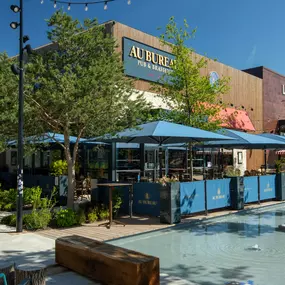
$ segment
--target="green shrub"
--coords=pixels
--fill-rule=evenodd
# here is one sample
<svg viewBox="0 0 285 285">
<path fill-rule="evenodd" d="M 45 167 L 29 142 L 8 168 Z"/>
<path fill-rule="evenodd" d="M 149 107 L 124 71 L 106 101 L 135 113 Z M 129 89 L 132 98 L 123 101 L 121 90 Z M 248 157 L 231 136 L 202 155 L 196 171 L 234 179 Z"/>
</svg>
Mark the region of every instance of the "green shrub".
<svg viewBox="0 0 285 285">
<path fill-rule="evenodd" d="M 11 211 L 16 209 L 17 195 L 17 189 L 12 189 L 8 190 L 0 191 L 0 210 L 2 210 Z M 31 188 L 24 188 L 23 195 L 23 202 L 24 206 L 31 205 L 35 208 L 36 208 L 40 207 L 42 190 L 40 187 L 33 187 Z"/>
<path fill-rule="evenodd" d="M 29 188 L 24 188 L 23 195 L 23 201 L 24 205 L 32 205 L 34 209 L 40 207 L 41 202 L 41 198 L 42 190 L 39 186 L 35 187 Z"/>
<path fill-rule="evenodd" d="M 89 212 L 88 215 L 88 219 L 89 223 L 93 223 L 98 220 L 98 210 L 95 208 Z"/>
<path fill-rule="evenodd" d="M 4 205 L 3 209 L 6 211 L 12 211 L 15 207 L 16 206 L 12 203 L 7 203 L 9 204 Z"/>
<path fill-rule="evenodd" d="M 52 216 L 49 210 L 47 209 L 42 209 L 40 210 L 34 210 L 29 214 L 24 215 L 23 219 L 23 223 L 26 228 L 26 229 L 30 230 L 45 229 L 49 224 L 51 220 Z"/>
<path fill-rule="evenodd" d="M 73 210 L 69 208 L 67 209 L 63 209 L 61 208 L 60 210 L 56 212 L 55 217 L 56 225 L 59 227 L 70 227 L 76 224 L 77 223 L 76 214 Z"/>
<path fill-rule="evenodd" d="M 57 160 L 53 162 L 51 166 L 52 174 L 52 175 L 57 176 L 67 175 L 68 169 L 68 165 L 66 160 Z"/>
<path fill-rule="evenodd" d="M 99 210 L 99 216 L 101 220 L 107 220 L 109 217 L 109 210 L 105 208 L 103 208 Z"/>
<path fill-rule="evenodd" d="M 9 190 L 0 191 L 0 210 L 5 210 L 6 205 L 10 204 L 9 205 L 7 210 L 12 210 L 16 209 L 17 189 L 11 189 Z"/>
<path fill-rule="evenodd" d="M 120 209 L 123 202 L 121 195 L 118 191 L 114 191 L 116 192 L 113 195 L 112 201 L 113 207 L 113 215 L 115 218 L 118 214 Z"/>
<path fill-rule="evenodd" d="M 86 222 L 86 220 L 85 211 L 83 209 L 79 209 L 76 214 L 77 224 L 80 225 Z"/>
<path fill-rule="evenodd" d="M 6 216 L 1 219 L 0 224 L 3 224 L 9 226 L 15 227 L 16 225 L 16 216 L 17 215 L 14 214 Z"/>
</svg>

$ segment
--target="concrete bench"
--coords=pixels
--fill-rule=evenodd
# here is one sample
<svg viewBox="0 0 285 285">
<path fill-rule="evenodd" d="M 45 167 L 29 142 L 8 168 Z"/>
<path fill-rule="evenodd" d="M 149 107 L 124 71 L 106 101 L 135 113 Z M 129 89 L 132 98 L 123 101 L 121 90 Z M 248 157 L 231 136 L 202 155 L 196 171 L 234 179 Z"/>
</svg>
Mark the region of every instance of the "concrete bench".
<svg viewBox="0 0 285 285">
<path fill-rule="evenodd" d="M 83 237 L 74 235 L 57 239 L 55 248 L 56 260 L 57 263 L 82 275 L 103 283 L 103 284 L 118 285 L 155 285 L 159 284 L 159 259 L 156 257 L 145 255 L 140 253 L 90 239 Z"/>
</svg>

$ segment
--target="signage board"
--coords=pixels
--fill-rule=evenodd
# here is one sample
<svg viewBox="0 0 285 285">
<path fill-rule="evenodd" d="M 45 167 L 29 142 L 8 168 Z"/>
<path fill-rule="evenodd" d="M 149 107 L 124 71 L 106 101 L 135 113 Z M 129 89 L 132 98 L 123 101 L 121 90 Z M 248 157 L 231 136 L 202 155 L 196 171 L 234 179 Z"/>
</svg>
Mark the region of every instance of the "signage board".
<svg viewBox="0 0 285 285">
<path fill-rule="evenodd" d="M 124 73 L 127 75 L 136 78 L 154 82 L 159 82 L 162 76 L 168 77 L 167 76 L 172 70 L 171 66 L 173 65 L 175 59 L 174 55 L 169 53 L 152 47 L 125 37 L 123 37 L 123 51 Z"/>
</svg>

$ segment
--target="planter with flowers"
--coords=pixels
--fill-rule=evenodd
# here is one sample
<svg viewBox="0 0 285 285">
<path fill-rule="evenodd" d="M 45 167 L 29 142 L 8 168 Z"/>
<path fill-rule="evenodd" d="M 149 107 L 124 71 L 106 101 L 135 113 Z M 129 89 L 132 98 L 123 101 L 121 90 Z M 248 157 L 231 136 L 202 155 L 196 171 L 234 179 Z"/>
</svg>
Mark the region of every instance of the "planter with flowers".
<svg viewBox="0 0 285 285">
<path fill-rule="evenodd" d="M 161 185 L 160 190 L 160 222 L 163 223 L 172 224 L 179 223 L 181 220 L 180 201 L 180 184 L 178 178 L 174 177 L 173 178 L 169 178 L 164 176 L 156 181 Z"/>
</svg>

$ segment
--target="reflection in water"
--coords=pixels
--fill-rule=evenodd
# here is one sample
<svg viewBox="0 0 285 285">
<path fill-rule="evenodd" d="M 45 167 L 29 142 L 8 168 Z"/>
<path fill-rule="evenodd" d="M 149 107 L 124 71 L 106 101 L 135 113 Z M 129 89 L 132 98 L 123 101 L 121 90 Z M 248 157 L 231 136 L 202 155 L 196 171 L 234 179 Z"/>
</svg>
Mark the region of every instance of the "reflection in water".
<svg viewBox="0 0 285 285">
<path fill-rule="evenodd" d="M 285 247 L 283 246 L 285 233 L 276 231 L 277 225 L 285 223 L 285 208 L 281 205 L 274 210 L 260 211 L 250 214 L 241 214 L 224 218 L 220 218 L 216 221 L 206 226 L 187 227 L 183 226 L 174 227 L 170 229 L 144 235 L 122 239 L 112 242 L 114 244 L 153 255 L 158 256 L 160 260 L 161 271 L 190 281 L 194 283 L 205 285 L 218 285 L 235 280 L 241 282 L 245 282 L 248 280 L 253 280 L 255 285 L 262 285 L 266 284 L 283 285 L 284 273 Z"/>
</svg>

